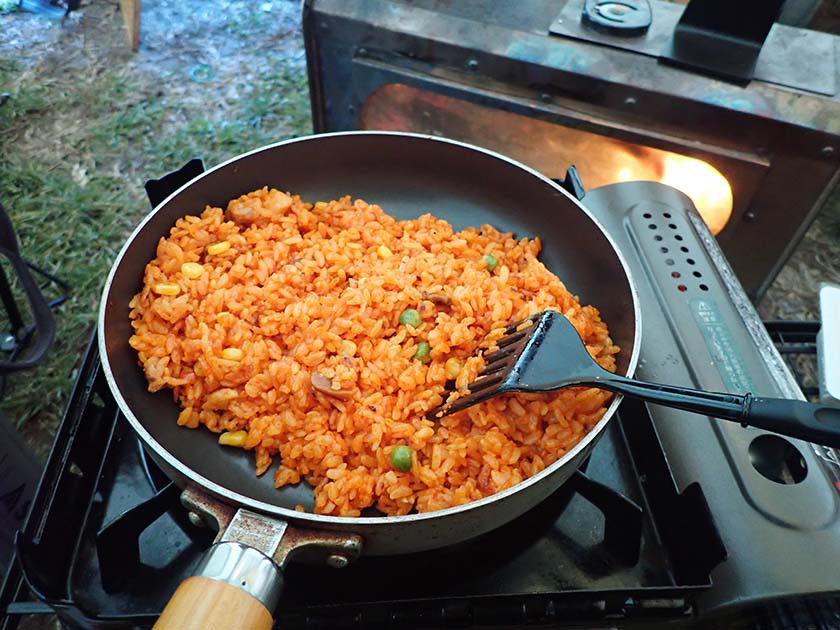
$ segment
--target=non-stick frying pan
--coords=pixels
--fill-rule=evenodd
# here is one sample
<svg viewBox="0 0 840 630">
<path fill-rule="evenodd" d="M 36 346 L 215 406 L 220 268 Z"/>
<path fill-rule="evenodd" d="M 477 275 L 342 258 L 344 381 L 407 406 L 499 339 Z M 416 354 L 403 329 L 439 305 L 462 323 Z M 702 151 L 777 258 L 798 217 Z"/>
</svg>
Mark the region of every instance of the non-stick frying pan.
<svg viewBox="0 0 840 630">
<path fill-rule="evenodd" d="M 360 536 L 364 554 L 410 553 L 461 542 L 504 524 L 536 505 L 563 484 L 592 450 L 620 401 L 616 397 L 601 421 L 570 452 L 542 472 L 505 491 L 465 505 L 435 512 L 395 517 L 344 518 L 296 512 L 295 505 L 313 506 L 312 490 L 305 484 L 275 490 L 271 474 L 256 478 L 252 453 L 218 447 L 214 433 L 177 427 L 175 420 L 179 411 L 168 390 L 152 394 L 128 340 L 131 335 L 128 302 L 141 289 L 144 265 L 155 256 L 156 245 L 178 218 L 212 205 L 224 207 L 229 200 L 266 185 L 295 193 L 310 202 L 333 199 L 349 194 L 380 205 L 401 220 L 428 212 L 449 221 L 457 229 L 488 223 L 521 236 L 538 236 L 544 244 L 541 259 L 583 303 L 598 306 L 620 351 L 617 372 L 632 375 L 639 352 L 639 304 L 628 268 L 610 238 L 583 205 L 550 180 L 505 156 L 457 142 L 428 136 L 379 132 L 350 132 L 305 137 L 265 147 L 233 159 L 196 177 L 155 208 L 131 235 L 112 268 L 104 290 L 98 333 L 105 372 L 118 404 L 152 456 L 185 491 L 191 507 L 200 512 L 201 504 L 231 511 L 221 519 L 223 532 L 198 569 L 198 575 L 182 584 L 159 622 L 160 627 L 226 627 L 234 618 L 238 627 L 261 627 L 271 623 L 270 613 L 279 595 L 280 573 L 269 557 L 285 559 L 292 548 L 308 545 L 334 551 L 344 543 L 349 551 Z M 341 566 L 352 553 L 330 553 L 326 562 Z M 311 530 L 336 532 L 309 535 Z"/>
</svg>

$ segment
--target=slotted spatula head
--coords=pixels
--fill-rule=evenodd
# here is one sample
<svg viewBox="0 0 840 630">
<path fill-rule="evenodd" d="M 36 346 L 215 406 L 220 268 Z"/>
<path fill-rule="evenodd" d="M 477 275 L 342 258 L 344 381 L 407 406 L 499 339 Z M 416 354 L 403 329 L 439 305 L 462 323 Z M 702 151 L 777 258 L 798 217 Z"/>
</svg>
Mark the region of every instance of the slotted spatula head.
<svg viewBox="0 0 840 630">
<path fill-rule="evenodd" d="M 603 371 L 590 355 L 573 325 L 564 315 L 555 311 L 545 311 L 511 324 L 505 330 L 505 335 L 494 343 L 484 357 L 485 365 L 468 388 L 468 392 L 428 412 L 427 416 L 432 419 L 438 419 L 507 392 L 543 392 L 596 380 Z"/>
</svg>

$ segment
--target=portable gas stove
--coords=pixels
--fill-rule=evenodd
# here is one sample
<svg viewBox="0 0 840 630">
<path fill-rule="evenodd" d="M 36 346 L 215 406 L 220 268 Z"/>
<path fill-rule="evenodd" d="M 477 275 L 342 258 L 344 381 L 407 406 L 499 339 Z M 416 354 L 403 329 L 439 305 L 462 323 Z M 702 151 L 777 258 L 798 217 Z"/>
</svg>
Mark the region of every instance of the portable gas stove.
<svg viewBox="0 0 840 630">
<path fill-rule="evenodd" d="M 666 622 L 695 627 L 840 628 L 837 569 L 840 565 L 840 478 L 834 451 L 672 409 L 626 400 L 584 470 L 538 508 L 506 526 L 462 546 L 412 557 L 363 558 L 342 570 L 292 564 L 277 618 L 279 627 L 289 628 L 588 627 L 647 627 Z M 148 460 L 108 391 L 94 343 L 89 348 L 28 521 L 17 540 L 18 561 L 7 578 L 0 605 L 8 613 L 2 628 L 14 628 L 24 614 L 55 612 L 68 627 L 135 628 L 151 625 L 177 584 L 189 574 L 214 533 L 196 525 L 179 501 L 179 490 Z M 644 379 L 716 390 L 794 397 L 803 396 L 709 231 L 685 195 L 662 184 L 629 182 L 592 190 L 582 199 L 616 240 L 633 270 L 643 307 L 643 343 L 638 375 Z M 194 162 L 191 173 L 172 174 L 149 189 L 153 198 L 173 190 L 200 170 Z"/>
</svg>

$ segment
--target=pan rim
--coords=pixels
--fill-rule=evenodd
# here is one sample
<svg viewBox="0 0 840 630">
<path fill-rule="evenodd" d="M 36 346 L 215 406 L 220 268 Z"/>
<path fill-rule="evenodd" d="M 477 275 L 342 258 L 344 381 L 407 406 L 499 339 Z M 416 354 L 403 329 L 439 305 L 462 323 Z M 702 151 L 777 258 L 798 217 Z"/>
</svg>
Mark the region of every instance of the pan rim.
<svg viewBox="0 0 840 630">
<path fill-rule="evenodd" d="M 311 141 L 323 138 L 347 136 L 392 136 L 421 139 L 453 145 L 475 151 L 522 169 L 565 196 L 582 211 L 607 240 L 623 269 L 629 285 L 633 306 L 635 328 L 633 349 L 625 375 L 631 377 L 635 373 L 641 349 L 641 310 L 637 287 L 628 264 L 613 238 L 583 204 L 559 185 L 541 173 L 518 161 L 497 152 L 453 139 L 417 133 L 390 131 L 352 130 L 300 136 L 263 146 L 233 157 L 205 171 L 177 189 L 151 210 L 138 224 L 128 237 L 113 262 L 102 291 L 97 322 L 97 338 L 100 360 L 109 388 L 123 414 L 146 447 L 199 488 L 234 505 L 281 518 L 299 524 L 341 526 L 345 528 L 408 524 L 421 522 L 468 512 L 507 498 L 531 486 L 539 483 L 572 460 L 591 443 L 599 439 L 624 397 L 616 395 L 599 422 L 571 449 L 559 459 L 536 474 L 509 488 L 478 500 L 440 510 L 399 516 L 365 517 L 344 517 L 301 512 L 255 499 L 209 480 L 183 463 L 156 440 L 135 415 L 123 396 L 110 365 L 104 327 L 107 302 L 114 276 L 131 244 L 155 214 L 174 197 L 200 179 L 248 156 L 289 144 Z"/>
</svg>

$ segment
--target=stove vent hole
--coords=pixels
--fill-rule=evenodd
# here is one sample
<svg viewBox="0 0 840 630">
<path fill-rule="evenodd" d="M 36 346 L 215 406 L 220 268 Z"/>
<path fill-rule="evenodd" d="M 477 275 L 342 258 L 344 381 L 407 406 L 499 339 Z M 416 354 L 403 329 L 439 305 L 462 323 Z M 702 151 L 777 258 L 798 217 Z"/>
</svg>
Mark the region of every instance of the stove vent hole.
<svg viewBox="0 0 840 630">
<path fill-rule="evenodd" d="M 649 213 L 645 213 L 641 216 L 646 219 L 651 219 L 652 217 L 653 216 Z"/>
<path fill-rule="evenodd" d="M 749 447 L 749 453 L 752 465 L 759 474 L 776 483 L 790 485 L 802 482 L 807 477 L 807 465 L 799 450 L 789 441 L 776 435 L 764 434 L 753 439 Z"/>
<path fill-rule="evenodd" d="M 663 217 L 667 219 L 671 219 L 672 214 L 666 212 L 664 214 L 663 212 Z"/>
<path fill-rule="evenodd" d="M 702 273 L 696 270 L 692 272 L 692 275 L 697 278 L 701 278 L 702 277 Z"/>
<path fill-rule="evenodd" d="M 709 287 L 705 284 L 700 284 L 699 287 L 702 291 L 708 291 L 709 289 Z"/>
<path fill-rule="evenodd" d="M 678 241 L 682 241 L 683 239 L 683 237 L 681 235 L 677 234 L 673 237 Z"/>
</svg>

